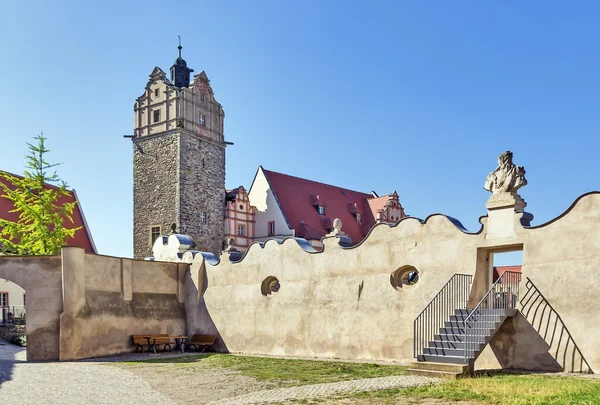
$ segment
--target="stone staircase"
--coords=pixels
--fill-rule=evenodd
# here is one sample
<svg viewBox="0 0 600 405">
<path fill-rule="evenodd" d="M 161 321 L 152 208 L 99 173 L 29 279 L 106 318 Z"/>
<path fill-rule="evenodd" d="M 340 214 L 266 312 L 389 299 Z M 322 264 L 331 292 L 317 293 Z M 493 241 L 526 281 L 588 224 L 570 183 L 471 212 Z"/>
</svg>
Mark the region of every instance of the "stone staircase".
<svg viewBox="0 0 600 405">
<path fill-rule="evenodd" d="M 515 315 L 517 311 L 516 309 L 480 309 L 470 317 L 468 343 L 465 328 L 465 322 L 472 312 L 466 309 L 456 309 L 455 311 L 434 336 L 423 349 L 423 353 L 417 355 L 417 361 L 411 363 L 411 368 L 407 371 L 411 374 L 434 377 L 455 378 L 472 373 L 474 362 L 506 319 Z M 469 347 L 465 358 L 465 346 Z"/>
</svg>

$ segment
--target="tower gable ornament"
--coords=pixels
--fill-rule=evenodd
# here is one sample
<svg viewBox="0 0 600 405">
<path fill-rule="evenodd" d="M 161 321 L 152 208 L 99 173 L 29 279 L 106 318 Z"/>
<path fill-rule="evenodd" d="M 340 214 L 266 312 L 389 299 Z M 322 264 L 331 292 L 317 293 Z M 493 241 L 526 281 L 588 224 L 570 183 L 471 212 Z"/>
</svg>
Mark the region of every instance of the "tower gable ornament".
<svg viewBox="0 0 600 405">
<path fill-rule="evenodd" d="M 512 160 L 513 156 L 513 152 L 507 151 L 498 156 L 498 167 L 488 175 L 483 188 L 493 193 L 487 202 L 486 207 L 489 209 L 494 209 L 514 206 L 515 211 L 523 211 L 527 204 L 516 191 L 527 184 L 524 167 L 515 165 Z"/>
</svg>

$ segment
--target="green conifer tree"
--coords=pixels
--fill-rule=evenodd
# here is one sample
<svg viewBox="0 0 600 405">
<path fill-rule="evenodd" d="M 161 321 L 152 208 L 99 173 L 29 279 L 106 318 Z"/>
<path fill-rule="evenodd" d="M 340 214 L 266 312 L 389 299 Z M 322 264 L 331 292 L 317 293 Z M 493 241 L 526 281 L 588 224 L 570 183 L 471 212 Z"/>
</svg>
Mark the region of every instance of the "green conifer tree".
<svg viewBox="0 0 600 405">
<path fill-rule="evenodd" d="M 36 145 L 28 143 L 29 153 L 26 157 L 26 169 L 23 177 L 15 176 L 5 172 L 0 172 L 0 176 L 7 180 L 8 185 L 0 182 L 0 198 L 5 198 L 12 202 L 15 208 L 9 212 L 19 213 L 17 222 L 0 219 L 0 252 L 8 254 L 27 255 L 50 255 L 59 253 L 62 246 L 65 246 L 67 238 L 72 237 L 81 227 L 68 228 L 62 225 L 65 218 L 73 222 L 72 215 L 77 202 L 59 202 L 60 197 L 70 195 L 66 183 L 60 179 L 57 173 L 48 174 L 48 170 L 60 165 L 46 162 L 46 154 L 51 151 L 46 149 L 45 142 L 46 138 L 41 134 L 33 138 L 38 141 Z"/>
</svg>

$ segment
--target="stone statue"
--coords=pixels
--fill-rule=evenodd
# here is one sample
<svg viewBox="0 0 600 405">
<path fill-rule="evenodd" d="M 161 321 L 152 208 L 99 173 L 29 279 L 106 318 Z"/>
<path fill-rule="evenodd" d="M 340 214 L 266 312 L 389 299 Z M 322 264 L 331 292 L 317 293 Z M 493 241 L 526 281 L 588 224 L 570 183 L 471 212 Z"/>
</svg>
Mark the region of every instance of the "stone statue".
<svg viewBox="0 0 600 405">
<path fill-rule="evenodd" d="M 483 188 L 493 193 L 488 201 L 487 208 L 499 208 L 514 205 L 516 210 L 521 210 L 525 208 L 526 204 L 524 200 L 517 194 L 517 190 L 527 184 L 525 177 L 525 170 L 523 166 L 516 166 L 513 162 L 513 153 L 507 150 L 498 157 L 498 167 L 488 175 Z"/>
</svg>

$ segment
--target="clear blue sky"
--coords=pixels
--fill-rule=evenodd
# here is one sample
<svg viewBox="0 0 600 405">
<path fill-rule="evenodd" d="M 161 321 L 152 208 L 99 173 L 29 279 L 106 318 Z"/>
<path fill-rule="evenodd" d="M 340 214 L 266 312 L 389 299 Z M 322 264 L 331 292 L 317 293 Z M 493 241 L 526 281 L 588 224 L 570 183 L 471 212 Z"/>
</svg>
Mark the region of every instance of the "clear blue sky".
<svg viewBox="0 0 600 405">
<path fill-rule="evenodd" d="M 250 186 L 257 166 L 353 189 L 386 193 L 397 190 L 408 214 L 422 218 L 437 211 L 459 218 L 468 229 L 476 231 L 489 193 L 482 188 L 486 175 L 495 168 L 498 154 L 512 149 L 515 163 L 525 166 L 529 185 L 521 190 L 538 225 L 560 214 L 581 194 L 598 188 L 598 162 L 600 118 L 600 2 L 505 1 L 429 1 L 425 2 L 303 1 L 163 1 L 47 2 L 37 1 L 4 3 L 0 37 L 2 92 L 0 99 L 1 169 L 22 173 L 27 141 L 43 130 L 52 149 L 51 160 L 63 163 L 58 172 L 77 191 L 100 253 L 121 256 L 132 255 L 132 145 L 123 135 L 132 133 L 134 100 L 141 94 L 154 65 L 166 71 L 176 58 L 177 34 L 183 36 L 183 56 L 197 72 L 206 71 L 218 101 L 224 105 L 226 140 L 236 143 L 227 149 L 227 187 Z"/>
</svg>

